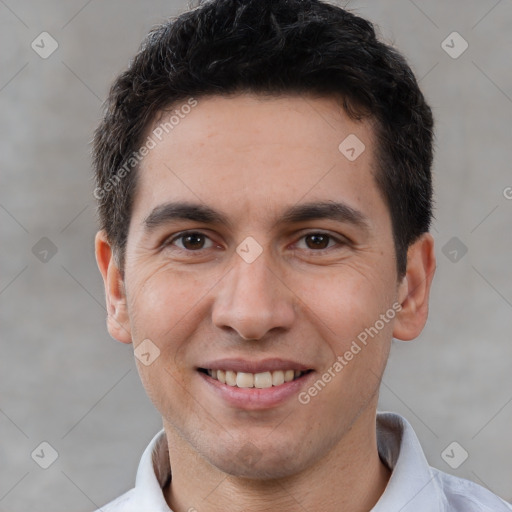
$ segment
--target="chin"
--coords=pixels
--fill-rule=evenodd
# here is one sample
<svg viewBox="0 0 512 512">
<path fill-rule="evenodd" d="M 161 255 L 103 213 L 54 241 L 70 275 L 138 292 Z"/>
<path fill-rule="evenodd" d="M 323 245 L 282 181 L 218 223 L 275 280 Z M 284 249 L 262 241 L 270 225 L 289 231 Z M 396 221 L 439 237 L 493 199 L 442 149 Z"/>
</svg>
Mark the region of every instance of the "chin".
<svg viewBox="0 0 512 512">
<path fill-rule="evenodd" d="M 279 458 L 275 456 L 269 457 L 262 455 L 257 461 L 245 460 L 234 461 L 233 459 L 227 460 L 209 460 L 214 465 L 221 471 L 233 477 L 254 480 L 275 480 L 290 477 L 301 472 L 303 468 L 298 460 L 290 461 L 288 457 Z"/>
<path fill-rule="evenodd" d="M 292 444 L 289 439 L 280 439 L 276 436 L 277 443 L 259 442 L 257 446 L 246 439 L 238 443 L 231 440 L 224 450 L 219 442 L 215 450 L 210 449 L 202 455 L 208 462 L 222 472 L 234 477 L 258 480 L 280 479 L 290 477 L 299 473 L 314 464 L 321 456 L 320 452 L 322 447 L 315 447 L 314 443 L 300 442 Z M 304 450 L 304 446 L 309 446 L 311 450 L 309 456 Z"/>
</svg>

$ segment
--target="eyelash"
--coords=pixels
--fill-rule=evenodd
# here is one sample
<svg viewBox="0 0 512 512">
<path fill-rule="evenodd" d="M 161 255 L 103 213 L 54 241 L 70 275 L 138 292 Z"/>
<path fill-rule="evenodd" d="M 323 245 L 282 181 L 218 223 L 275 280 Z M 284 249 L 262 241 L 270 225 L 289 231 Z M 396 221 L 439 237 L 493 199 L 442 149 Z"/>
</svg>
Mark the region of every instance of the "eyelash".
<svg viewBox="0 0 512 512">
<path fill-rule="evenodd" d="M 199 235 L 208 239 L 214 243 L 209 236 L 202 232 L 193 230 L 181 232 L 165 240 L 162 245 L 165 248 L 173 245 L 175 241 L 182 239 L 190 235 Z M 334 241 L 339 246 L 345 246 L 350 245 L 350 241 L 341 236 L 339 237 L 334 236 L 327 232 L 321 231 L 312 231 L 302 235 L 299 239 L 300 240 L 312 235 L 319 235 L 329 237 L 329 242 Z M 177 250 L 191 255 L 195 253 L 200 254 L 204 251 L 212 248 L 203 248 L 195 250 L 191 250 L 179 247 L 177 247 Z M 316 254 L 321 254 L 332 249 L 333 246 L 322 249 L 305 249 Z"/>
</svg>

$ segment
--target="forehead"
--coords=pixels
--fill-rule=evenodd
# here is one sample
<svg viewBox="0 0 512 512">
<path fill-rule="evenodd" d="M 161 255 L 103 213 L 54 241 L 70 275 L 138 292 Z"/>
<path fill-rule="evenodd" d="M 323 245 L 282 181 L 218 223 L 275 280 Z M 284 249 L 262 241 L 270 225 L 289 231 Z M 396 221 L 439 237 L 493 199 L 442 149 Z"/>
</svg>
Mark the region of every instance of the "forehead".
<svg viewBox="0 0 512 512">
<path fill-rule="evenodd" d="M 205 203 L 221 211 L 230 211 L 240 215 L 252 214 L 260 218 L 277 212 L 280 206 L 319 200 L 343 201 L 356 209 L 382 211 L 383 205 L 374 180 L 374 152 L 373 133 L 367 123 L 350 119 L 335 99 L 303 96 L 263 97 L 251 94 L 244 94 L 232 97 L 216 96 L 197 98 L 197 104 L 191 108 L 180 108 L 187 103 L 174 105 L 170 113 L 159 116 L 159 120 L 151 126 L 146 135 L 156 143 L 141 163 L 133 212 L 135 217 L 165 202 L 183 200 Z"/>
</svg>

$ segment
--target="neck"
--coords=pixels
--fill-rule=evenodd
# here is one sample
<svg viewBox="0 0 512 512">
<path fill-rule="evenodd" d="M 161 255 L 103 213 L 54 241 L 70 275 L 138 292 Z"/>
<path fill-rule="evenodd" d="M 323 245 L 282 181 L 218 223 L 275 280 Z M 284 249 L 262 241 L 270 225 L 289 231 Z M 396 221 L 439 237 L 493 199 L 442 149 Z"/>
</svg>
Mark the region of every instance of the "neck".
<svg viewBox="0 0 512 512">
<path fill-rule="evenodd" d="M 166 501 L 173 512 L 185 512 L 192 510 L 203 512 L 218 512 L 228 510 L 244 510 L 255 512 L 274 510 L 289 512 L 299 510 L 321 510 L 325 512 L 367 512 L 372 509 L 384 491 L 391 473 L 379 458 L 376 439 L 375 414 L 373 410 L 373 417 L 366 418 L 362 414 L 339 443 L 322 459 L 313 466 L 305 469 L 299 473 L 278 479 L 268 480 L 244 478 L 228 475 L 206 461 L 168 424 L 164 422 L 169 448 L 170 461 L 172 470 L 172 481 L 164 490 Z"/>
</svg>

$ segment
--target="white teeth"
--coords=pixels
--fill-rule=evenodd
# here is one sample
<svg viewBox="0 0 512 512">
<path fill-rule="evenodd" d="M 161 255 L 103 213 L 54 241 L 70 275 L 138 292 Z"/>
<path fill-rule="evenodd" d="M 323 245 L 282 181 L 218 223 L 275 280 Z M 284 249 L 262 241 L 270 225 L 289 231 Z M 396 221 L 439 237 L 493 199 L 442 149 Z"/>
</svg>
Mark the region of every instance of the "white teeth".
<svg viewBox="0 0 512 512">
<path fill-rule="evenodd" d="M 273 372 L 272 373 L 272 384 L 273 386 L 277 386 L 283 384 L 284 382 L 284 372 L 282 371 L 275 371 Z"/>
<path fill-rule="evenodd" d="M 272 372 L 268 371 L 254 374 L 253 373 L 218 370 L 207 370 L 208 375 L 224 384 L 235 387 L 244 388 L 254 388 L 263 389 L 281 385 L 287 382 L 290 382 L 301 376 L 304 372 L 297 370 L 277 370 Z"/>
<path fill-rule="evenodd" d="M 225 373 L 226 383 L 227 385 L 232 386 L 236 386 L 236 380 L 237 376 L 236 372 L 230 371 L 226 371 Z"/>
<path fill-rule="evenodd" d="M 254 387 L 254 374 L 251 373 L 237 372 L 236 383 L 237 386 L 241 388 L 250 388 Z"/>
<path fill-rule="evenodd" d="M 295 374 L 294 370 L 287 370 L 284 374 L 284 380 L 285 382 L 289 382 L 293 380 L 295 376 Z"/>
<path fill-rule="evenodd" d="M 257 388 L 263 389 L 264 388 L 268 388 L 272 387 L 272 376 L 271 372 L 262 372 L 264 373 L 259 373 L 254 375 L 254 387 Z"/>
</svg>

